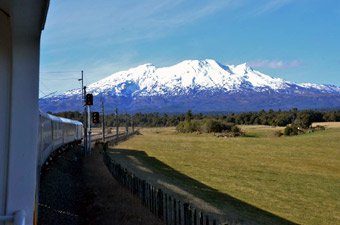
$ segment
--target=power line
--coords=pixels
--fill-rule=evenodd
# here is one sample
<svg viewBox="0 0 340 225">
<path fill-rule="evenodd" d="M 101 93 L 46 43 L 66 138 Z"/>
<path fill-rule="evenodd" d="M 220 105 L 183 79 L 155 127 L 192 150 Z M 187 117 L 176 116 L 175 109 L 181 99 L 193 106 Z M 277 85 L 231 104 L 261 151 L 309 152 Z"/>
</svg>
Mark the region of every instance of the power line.
<svg viewBox="0 0 340 225">
<path fill-rule="evenodd" d="M 48 80 L 52 80 L 50 81 L 55 80 L 55 81 L 62 80 L 76 80 L 79 78 L 75 77 L 70 77 L 66 78 L 43 78 L 41 79 Z"/>
<path fill-rule="evenodd" d="M 48 91 L 48 94 L 47 94 L 44 92 L 39 88 L 40 93 L 41 93 L 44 95 L 41 97 L 42 99 L 50 96 L 56 93 L 57 93 L 57 91 L 53 91 L 45 84 L 44 83 L 41 79 L 40 82 L 40 83 L 45 89 L 46 90 Z"/>
<path fill-rule="evenodd" d="M 53 92 L 50 90 L 51 89 L 47 87 L 47 84 L 46 86 L 42 80 L 41 81 L 42 86 L 50 92 Z"/>
<path fill-rule="evenodd" d="M 51 95 L 56 93 L 58 91 L 53 91 L 46 85 L 44 83 L 41 79 L 40 82 L 41 84 L 45 89 L 46 90 L 48 91 L 48 94 L 43 94 L 45 95 L 41 98 L 44 98 Z"/>
<path fill-rule="evenodd" d="M 46 95 L 45 94 L 42 98 L 41 96 L 42 100 L 44 98 L 46 98 L 58 92 L 56 91 L 50 93 Z"/>
<path fill-rule="evenodd" d="M 47 94 L 43 92 L 43 91 L 39 89 L 39 92 L 45 96 Z"/>
<path fill-rule="evenodd" d="M 55 73 L 76 73 L 80 71 L 42 71 L 39 73 L 52 73 L 50 74 Z"/>
</svg>

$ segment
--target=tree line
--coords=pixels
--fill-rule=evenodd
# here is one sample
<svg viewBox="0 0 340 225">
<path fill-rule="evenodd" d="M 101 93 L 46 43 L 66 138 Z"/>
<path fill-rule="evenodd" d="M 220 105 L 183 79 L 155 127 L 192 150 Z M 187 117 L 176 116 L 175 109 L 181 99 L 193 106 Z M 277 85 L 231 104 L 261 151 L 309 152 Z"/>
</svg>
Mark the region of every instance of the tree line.
<svg viewBox="0 0 340 225">
<path fill-rule="evenodd" d="M 262 110 L 258 112 L 246 112 L 240 113 L 212 114 L 192 113 L 191 110 L 185 113 L 180 114 L 152 113 L 137 113 L 132 115 L 126 114 L 120 114 L 117 116 L 113 114 L 106 115 L 104 119 L 105 125 L 113 127 L 117 125 L 117 121 L 120 126 L 128 126 L 151 127 L 165 127 L 176 126 L 181 122 L 185 121 L 189 114 L 191 120 L 195 120 L 212 119 L 234 124 L 239 125 L 258 125 L 281 126 L 286 126 L 289 124 L 294 124 L 303 128 L 307 128 L 314 122 L 340 122 L 340 110 L 327 111 L 309 110 L 299 110 L 294 108 L 288 111 L 278 111 L 270 110 L 268 111 Z M 67 112 L 54 113 L 54 115 L 77 120 L 83 121 L 83 114 L 79 112 Z"/>
</svg>

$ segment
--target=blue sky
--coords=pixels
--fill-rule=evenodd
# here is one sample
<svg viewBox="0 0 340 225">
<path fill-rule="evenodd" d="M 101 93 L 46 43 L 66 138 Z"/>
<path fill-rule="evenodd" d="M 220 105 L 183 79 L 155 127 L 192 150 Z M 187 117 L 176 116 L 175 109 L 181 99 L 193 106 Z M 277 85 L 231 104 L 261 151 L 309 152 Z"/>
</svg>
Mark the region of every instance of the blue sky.
<svg viewBox="0 0 340 225">
<path fill-rule="evenodd" d="M 75 0 L 69 1 L 51 0 L 45 28 L 42 35 L 41 50 L 41 70 L 40 97 L 55 91 L 59 92 L 80 87 L 80 83 L 76 79 L 80 77 L 80 71 L 84 69 L 85 83 L 91 83 L 118 71 L 127 69 L 145 63 L 152 63 L 157 66 L 168 66 L 186 59 L 214 59 L 224 64 L 238 64 L 246 62 L 256 69 L 269 75 L 295 82 L 307 82 L 340 85 L 340 1 L 336 0 L 204 0 L 97 0 Z"/>
</svg>

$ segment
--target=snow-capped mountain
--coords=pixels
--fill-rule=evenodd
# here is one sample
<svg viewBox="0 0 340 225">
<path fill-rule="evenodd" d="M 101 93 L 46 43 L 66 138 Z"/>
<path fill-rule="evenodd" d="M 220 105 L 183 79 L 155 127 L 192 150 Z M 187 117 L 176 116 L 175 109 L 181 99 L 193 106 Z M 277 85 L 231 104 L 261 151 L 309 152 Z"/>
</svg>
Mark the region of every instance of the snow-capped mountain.
<svg viewBox="0 0 340 225">
<path fill-rule="evenodd" d="M 135 112 L 139 111 L 146 112 L 152 111 L 169 112 L 181 112 L 190 109 L 201 112 L 216 111 L 245 111 L 263 109 L 288 109 L 293 107 L 302 108 L 328 108 L 340 106 L 340 88 L 333 85 L 321 85 L 308 83 L 298 84 L 269 76 L 253 69 L 246 64 L 234 65 L 223 65 L 211 59 L 205 60 L 186 60 L 170 67 L 158 68 L 151 64 L 145 64 L 128 70 L 115 73 L 97 82 L 88 85 L 87 92 L 93 94 L 99 106 L 98 99 L 104 97 L 107 110 L 110 111 L 117 107 L 129 112 Z M 64 94 L 40 100 L 41 109 L 47 111 L 81 110 L 81 89 L 75 89 L 65 92 Z"/>
</svg>

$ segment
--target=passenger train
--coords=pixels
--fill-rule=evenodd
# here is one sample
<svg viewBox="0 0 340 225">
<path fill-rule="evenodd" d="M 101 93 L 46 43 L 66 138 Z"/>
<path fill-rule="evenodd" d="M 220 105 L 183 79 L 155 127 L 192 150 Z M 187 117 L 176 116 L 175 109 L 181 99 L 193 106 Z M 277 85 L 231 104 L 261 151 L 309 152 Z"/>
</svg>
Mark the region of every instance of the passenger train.
<svg viewBox="0 0 340 225">
<path fill-rule="evenodd" d="M 83 138 L 83 125 L 81 122 L 52 115 L 40 111 L 39 116 L 39 138 L 38 165 L 37 171 L 38 175 L 38 179 L 36 191 L 35 196 L 35 202 L 33 224 L 37 224 L 37 215 L 38 211 L 37 209 L 39 198 L 39 174 L 41 173 L 41 169 L 44 164 L 47 163 L 55 151 L 64 146 L 72 144 L 80 144 Z"/>
<path fill-rule="evenodd" d="M 83 136 L 83 125 L 81 122 L 51 115 L 46 113 L 40 112 L 39 129 L 39 154 L 38 165 L 41 166 L 45 163 L 51 154 L 56 150 L 65 145 L 76 143 L 81 143 Z"/>
</svg>

